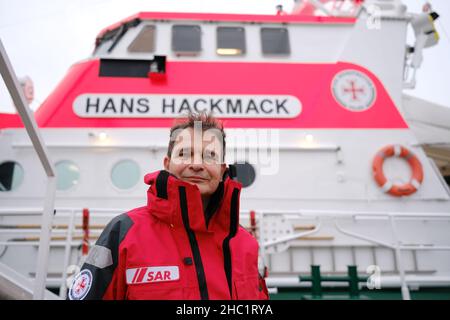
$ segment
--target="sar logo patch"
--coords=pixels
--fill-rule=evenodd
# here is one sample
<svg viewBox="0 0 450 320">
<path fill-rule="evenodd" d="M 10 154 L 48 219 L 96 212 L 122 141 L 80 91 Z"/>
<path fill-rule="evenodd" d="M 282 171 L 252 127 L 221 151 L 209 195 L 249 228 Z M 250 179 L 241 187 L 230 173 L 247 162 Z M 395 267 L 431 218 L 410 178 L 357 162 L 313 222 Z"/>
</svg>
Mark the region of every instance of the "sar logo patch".
<svg viewBox="0 0 450 320">
<path fill-rule="evenodd" d="M 160 282 L 175 281 L 179 280 L 179 270 L 178 266 L 159 266 L 157 267 L 145 267 L 129 269 L 126 270 L 126 274 L 127 284 L 136 284 L 145 283 Z"/>
<path fill-rule="evenodd" d="M 89 291 L 91 287 L 93 278 L 91 271 L 87 269 L 81 271 L 74 279 L 71 287 L 69 291 L 69 299 L 72 300 L 82 300 L 85 298 Z"/>
</svg>

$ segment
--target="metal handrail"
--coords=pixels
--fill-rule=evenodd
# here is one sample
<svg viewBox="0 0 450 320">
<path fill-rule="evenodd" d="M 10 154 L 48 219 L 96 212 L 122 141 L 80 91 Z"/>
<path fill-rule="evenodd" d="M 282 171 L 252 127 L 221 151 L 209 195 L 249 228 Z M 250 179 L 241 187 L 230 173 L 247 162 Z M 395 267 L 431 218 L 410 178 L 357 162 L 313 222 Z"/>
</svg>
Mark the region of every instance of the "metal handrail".
<svg viewBox="0 0 450 320">
<path fill-rule="evenodd" d="M 302 237 L 316 233 L 320 230 L 321 226 L 321 222 L 320 220 L 318 224 L 313 230 L 297 233 L 274 240 L 261 243 L 263 244 L 261 245 L 265 247 L 263 248 L 267 248 L 281 243 L 285 243 L 289 241 L 297 239 L 301 237 Z"/>
<path fill-rule="evenodd" d="M 279 215 L 286 219 L 298 220 L 299 218 L 316 219 L 318 222 L 314 229 L 304 232 L 281 237 L 267 242 L 261 241 L 264 239 L 263 228 L 260 228 L 259 236 L 261 253 L 264 254 L 266 248 L 281 243 L 293 241 L 302 236 L 318 232 L 322 226 L 322 219 L 329 218 L 333 220 L 336 230 L 348 236 L 375 244 L 384 247 L 389 248 L 396 251 L 395 258 L 401 274 L 403 269 L 401 250 L 450 250 L 450 246 L 441 245 L 439 246 L 431 246 L 427 244 L 403 245 L 399 240 L 394 220 L 450 220 L 450 213 L 429 213 L 375 212 L 365 211 L 351 212 L 339 210 L 282 210 L 280 211 L 268 210 L 266 211 L 258 211 L 260 225 L 267 216 Z M 75 228 L 75 217 L 82 212 L 83 208 L 63 207 L 59 207 L 55 209 L 57 215 L 69 218 L 69 223 L 67 229 L 56 229 L 51 231 L 58 233 L 67 233 L 67 241 L 50 241 L 50 247 L 64 247 L 64 257 L 60 297 L 65 299 L 65 294 L 67 287 L 67 271 L 70 260 L 70 252 L 73 246 L 79 246 L 80 242 L 73 242 L 73 235 L 79 232 Z M 397 243 L 393 244 L 345 229 L 339 224 L 338 219 L 350 219 L 357 220 L 361 219 L 368 220 L 377 220 L 384 219 L 389 220 L 394 238 Z M 0 216 L 29 215 L 38 215 L 43 213 L 35 208 L 4 208 L 0 210 Z M 128 211 L 125 209 L 103 208 L 90 208 L 91 217 L 103 217 L 114 216 L 120 213 Z M 400 283 L 402 287 L 402 294 L 404 299 L 409 299 L 408 282 L 403 271 L 403 278 L 400 274 Z M 0 241 L 0 245 L 15 246 L 38 245 L 39 241 L 19 242 L 10 242 Z M 0 233 L 29 232 L 22 229 L 12 231 L 0 229 Z M 250 210 L 241 210 L 241 219 L 250 214 Z"/>
<path fill-rule="evenodd" d="M 67 230 L 67 239 L 65 249 L 63 266 L 63 270 L 62 274 L 63 278 L 61 282 L 59 295 L 61 299 L 65 299 L 66 297 L 66 293 L 67 271 L 69 264 L 71 249 L 70 242 L 71 244 L 73 231 L 74 230 L 75 212 L 73 209 L 71 212 L 69 223 L 69 226 Z"/>
<path fill-rule="evenodd" d="M 395 259 L 399 269 L 401 286 L 402 296 L 404 300 L 409 300 L 411 299 L 403 266 L 403 260 L 401 254 L 401 250 L 407 249 L 408 250 L 418 249 L 421 250 L 450 250 L 450 246 L 431 246 L 415 245 L 407 246 L 401 245 L 401 242 L 399 240 L 394 215 L 388 215 L 395 243 L 394 245 L 369 237 L 353 232 L 344 229 L 340 226 L 336 220 L 334 220 L 335 225 L 337 230 L 346 235 L 356 238 L 374 243 L 395 250 Z M 448 215 L 448 219 L 450 220 L 450 215 Z"/>
<path fill-rule="evenodd" d="M 7 54 L 2 42 L 0 38 L 0 72 L 24 126 L 31 141 L 47 177 L 47 185 L 43 209 L 44 214 L 42 217 L 40 241 L 36 273 L 36 279 L 34 283 L 33 299 L 45 299 L 45 283 L 47 271 L 49 253 L 50 227 L 52 223 L 55 194 L 56 192 L 56 174 L 53 163 L 50 159 L 48 151 L 39 130 L 31 110 L 28 105 L 23 92 L 20 88 L 19 82 Z"/>
<path fill-rule="evenodd" d="M 431 219 L 445 219 L 450 220 L 450 214 L 444 213 L 435 213 L 430 215 L 426 215 L 414 213 L 410 213 L 406 214 L 402 213 L 381 213 L 381 212 L 366 214 L 360 212 L 358 213 L 354 213 L 342 212 L 336 215 L 336 211 L 329 211 L 325 213 L 318 211 L 314 212 L 310 210 L 307 212 L 303 211 L 290 211 L 288 214 L 293 216 L 293 218 L 298 217 L 313 216 L 317 218 L 321 218 L 328 217 L 333 219 L 336 229 L 342 233 L 349 236 L 377 244 L 381 246 L 395 250 L 395 259 L 399 269 L 402 295 L 404 300 L 409 300 L 411 299 L 403 266 L 403 260 L 401 254 L 401 250 L 412 250 L 416 249 L 421 250 L 450 250 L 450 246 L 437 246 L 415 245 L 403 246 L 399 240 L 395 220 L 396 218 L 403 219 L 407 218 L 416 220 Z M 394 245 L 366 236 L 343 229 L 336 220 L 339 218 L 347 218 L 349 217 L 354 219 L 362 215 L 366 219 L 370 219 L 371 216 L 377 219 L 383 217 L 389 220 L 391 226 L 391 230 L 395 241 Z M 295 240 L 299 236 L 288 236 L 264 244 L 261 252 L 265 252 L 265 248 L 267 244 L 271 245 L 291 240 Z M 267 214 L 267 212 L 260 212 L 260 224 Z M 264 237 L 261 231 L 265 229 L 260 228 L 260 242 Z M 313 232 L 317 232 L 319 228 L 315 227 Z M 321 226 L 321 220 L 318 225 Z M 274 211 L 272 214 L 276 214 Z"/>
<path fill-rule="evenodd" d="M 407 213 L 401 212 L 373 211 L 365 211 L 363 210 L 351 212 L 342 210 L 328 210 L 307 209 L 303 210 L 256 210 L 258 213 L 266 215 L 275 214 L 284 215 L 285 218 L 291 216 L 291 218 L 306 217 L 328 217 L 332 218 L 341 217 L 358 217 L 368 219 L 373 216 L 387 218 L 391 216 L 402 218 L 420 218 L 424 219 L 437 218 L 450 218 L 450 213 L 442 212 L 411 212 Z M 20 208 L 16 207 L 12 208 L 4 207 L 6 208 L 0 208 L 0 216 L 27 215 L 42 215 L 42 208 L 31 207 L 29 208 Z M 91 213 L 121 213 L 129 211 L 129 208 L 112 208 L 100 207 L 98 208 L 89 208 Z M 57 214 L 61 214 L 70 215 L 73 209 L 77 213 L 81 213 L 83 209 L 79 207 L 55 207 L 54 209 Z M 240 215 L 245 215 L 249 214 L 251 210 L 240 210 Z"/>
</svg>

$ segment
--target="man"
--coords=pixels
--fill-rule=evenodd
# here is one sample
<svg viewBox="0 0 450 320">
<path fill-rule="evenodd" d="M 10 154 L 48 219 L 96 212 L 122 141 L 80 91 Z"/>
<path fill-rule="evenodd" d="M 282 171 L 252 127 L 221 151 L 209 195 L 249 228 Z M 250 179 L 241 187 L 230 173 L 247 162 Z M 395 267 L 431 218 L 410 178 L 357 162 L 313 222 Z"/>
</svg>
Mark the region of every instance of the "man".
<svg viewBox="0 0 450 320">
<path fill-rule="evenodd" d="M 225 134 L 220 123 L 211 116 L 204 114 L 191 115 L 187 119 L 172 127 L 167 155 L 164 159 L 164 170 L 146 175 L 144 180 L 149 185 L 147 206 L 135 209 L 113 219 L 107 226 L 90 252 L 79 274 L 75 277 L 69 292 L 69 299 L 203 299 L 269 299 L 264 280 L 258 275 L 258 245 L 255 239 L 239 225 L 239 197 L 242 185 L 230 178 L 229 170 L 224 163 L 225 151 Z"/>
</svg>

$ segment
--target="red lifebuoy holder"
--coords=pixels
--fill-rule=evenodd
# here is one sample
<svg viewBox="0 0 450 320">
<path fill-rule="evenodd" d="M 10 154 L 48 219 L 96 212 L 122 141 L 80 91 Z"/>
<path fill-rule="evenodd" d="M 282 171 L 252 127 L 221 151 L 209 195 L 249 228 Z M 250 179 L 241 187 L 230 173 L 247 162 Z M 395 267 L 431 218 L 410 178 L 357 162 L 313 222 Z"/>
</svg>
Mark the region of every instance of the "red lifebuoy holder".
<svg viewBox="0 0 450 320">
<path fill-rule="evenodd" d="M 374 178 L 377 183 L 382 189 L 385 192 L 397 197 L 410 195 L 417 191 L 423 180 L 423 171 L 421 163 L 415 155 L 405 147 L 398 145 L 388 145 L 380 150 L 375 156 L 373 160 L 373 170 Z M 393 156 L 398 156 L 405 159 L 409 164 L 412 170 L 412 176 L 409 182 L 401 185 L 394 184 L 386 178 L 383 172 L 383 164 L 386 158 L 392 157 Z"/>
</svg>

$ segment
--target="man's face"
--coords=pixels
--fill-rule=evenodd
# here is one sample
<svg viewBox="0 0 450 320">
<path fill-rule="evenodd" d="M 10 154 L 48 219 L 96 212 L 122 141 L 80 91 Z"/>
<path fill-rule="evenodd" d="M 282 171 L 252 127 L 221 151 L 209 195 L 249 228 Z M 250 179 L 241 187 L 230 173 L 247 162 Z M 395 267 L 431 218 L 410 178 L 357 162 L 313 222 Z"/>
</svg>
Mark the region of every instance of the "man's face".
<svg viewBox="0 0 450 320">
<path fill-rule="evenodd" d="M 187 128 L 179 131 L 178 135 L 176 135 L 174 147 L 170 158 L 166 156 L 164 160 L 164 168 L 181 180 L 197 185 L 202 196 L 210 196 L 215 192 L 219 184 L 226 169 L 226 165 L 222 161 L 223 155 L 221 135 L 214 129 L 204 131 L 191 128 Z"/>
</svg>

